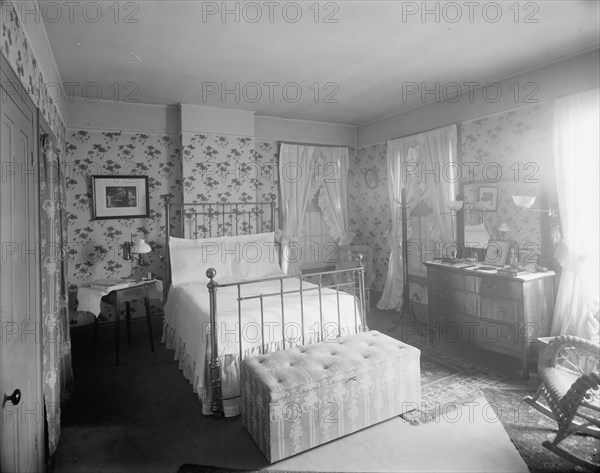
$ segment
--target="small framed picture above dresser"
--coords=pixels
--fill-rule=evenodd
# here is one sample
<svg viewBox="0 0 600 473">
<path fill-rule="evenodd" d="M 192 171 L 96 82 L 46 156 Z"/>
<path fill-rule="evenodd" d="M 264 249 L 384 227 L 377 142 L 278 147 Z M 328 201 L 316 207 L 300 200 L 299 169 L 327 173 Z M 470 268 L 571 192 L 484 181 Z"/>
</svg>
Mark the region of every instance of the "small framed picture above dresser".
<svg viewBox="0 0 600 473">
<path fill-rule="evenodd" d="M 490 265 L 499 267 L 503 267 L 506 263 L 508 257 L 509 249 L 509 241 L 495 240 L 490 240 L 488 243 L 485 254 L 485 258 L 484 263 Z"/>
</svg>

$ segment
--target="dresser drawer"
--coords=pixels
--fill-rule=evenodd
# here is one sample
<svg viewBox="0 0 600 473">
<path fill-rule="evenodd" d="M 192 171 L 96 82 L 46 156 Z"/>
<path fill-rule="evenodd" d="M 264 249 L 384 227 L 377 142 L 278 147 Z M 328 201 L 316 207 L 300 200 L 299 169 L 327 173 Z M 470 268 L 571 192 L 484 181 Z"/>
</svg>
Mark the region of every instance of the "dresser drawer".
<svg viewBox="0 0 600 473">
<path fill-rule="evenodd" d="M 500 299 L 489 297 L 485 297 L 481 296 L 479 302 L 479 316 L 484 319 L 512 324 L 516 324 L 518 321 L 518 305 L 517 301 L 510 299 Z"/>
<path fill-rule="evenodd" d="M 481 319 L 478 327 L 475 333 L 476 343 L 484 347 L 495 351 L 517 355 L 521 354 L 523 343 L 522 337 L 516 324 L 505 324 L 497 322 L 487 321 Z"/>
<path fill-rule="evenodd" d="M 522 299 L 522 286 L 520 282 L 508 280 L 508 279 L 493 277 L 477 277 L 475 279 L 476 291 L 483 295 L 501 298 Z"/>
<path fill-rule="evenodd" d="M 458 312 L 473 315 L 477 315 L 477 295 L 474 293 L 463 291 L 448 287 L 435 284 L 430 284 L 428 293 L 429 299 L 429 303 L 436 311 L 449 313 L 454 312 Z"/>
<path fill-rule="evenodd" d="M 461 274 L 450 271 L 434 271 L 431 278 L 433 282 L 445 286 L 461 290 L 465 290 L 475 292 L 475 277 L 470 275 Z"/>
</svg>

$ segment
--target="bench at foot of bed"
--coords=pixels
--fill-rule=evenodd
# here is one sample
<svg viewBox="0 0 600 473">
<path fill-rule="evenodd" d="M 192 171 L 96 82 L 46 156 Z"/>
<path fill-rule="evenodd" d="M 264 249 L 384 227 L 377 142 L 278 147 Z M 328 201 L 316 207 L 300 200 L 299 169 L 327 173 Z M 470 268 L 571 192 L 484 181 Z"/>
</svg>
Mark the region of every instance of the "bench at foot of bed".
<svg viewBox="0 0 600 473">
<path fill-rule="evenodd" d="M 241 364 L 242 396 L 242 421 L 265 456 L 272 463 L 417 408 L 421 400 L 419 350 L 376 331 L 369 331 L 330 341 L 326 341 L 245 359 Z"/>
</svg>

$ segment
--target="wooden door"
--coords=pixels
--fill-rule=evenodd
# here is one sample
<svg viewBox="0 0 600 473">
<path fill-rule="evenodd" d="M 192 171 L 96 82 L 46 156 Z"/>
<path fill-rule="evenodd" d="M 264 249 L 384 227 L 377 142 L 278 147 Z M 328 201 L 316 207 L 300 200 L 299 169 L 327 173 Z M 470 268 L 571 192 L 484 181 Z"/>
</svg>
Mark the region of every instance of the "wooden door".
<svg viewBox="0 0 600 473">
<path fill-rule="evenodd" d="M 1 64 L 0 99 L 1 130 L 0 137 L 0 233 L 1 239 L 0 280 L 0 395 L 2 402 L 0 429 L 0 469 L 2 473 L 17 471 L 30 472 L 43 471 L 44 443 L 44 409 L 42 390 L 41 357 L 42 329 L 40 313 L 40 296 L 38 232 L 38 179 L 32 159 L 37 153 L 35 138 L 35 109 L 10 71 L 4 58 L 0 57 Z M 20 389 L 20 402 L 16 405 L 5 397 L 12 394 Z"/>
</svg>

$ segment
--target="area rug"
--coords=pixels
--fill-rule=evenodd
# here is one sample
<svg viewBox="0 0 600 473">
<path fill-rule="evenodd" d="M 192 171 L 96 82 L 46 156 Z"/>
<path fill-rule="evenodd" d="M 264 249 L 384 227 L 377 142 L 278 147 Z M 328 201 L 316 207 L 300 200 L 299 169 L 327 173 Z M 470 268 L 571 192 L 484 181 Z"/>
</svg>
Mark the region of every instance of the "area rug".
<svg viewBox="0 0 600 473">
<path fill-rule="evenodd" d="M 586 470 L 576 466 L 542 446 L 542 442 L 555 439 L 558 425 L 553 421 L 523 401 L 524 397 L 533 392 L 514 389 L 483 388 L 482 391 L 489 404 L 501 422 L 514 445 L 530 469 L 532 473 L 554 473 L 581 472 Z M 599 456 L 600 441 L 589 436 L 576 435 L 564 440 L 561 444 L 573 453 L 580 456 L 593 455 Z M 490 416 L 490 421 L 494 420 Z"/>
<path fill-rule="evenodd" d="M 415 425 L 446 417 L 452 417 L 454 412 L 461 406 L 479 397 L 482 389 L 491 387 L 509 379 L 509 377 L 477 364 L 449 355 L 420 347 L 421 351 L 421 375 L 422 401 L 419 409 L 401 416 Z"/>
</svg>

